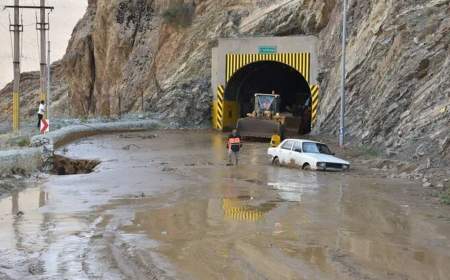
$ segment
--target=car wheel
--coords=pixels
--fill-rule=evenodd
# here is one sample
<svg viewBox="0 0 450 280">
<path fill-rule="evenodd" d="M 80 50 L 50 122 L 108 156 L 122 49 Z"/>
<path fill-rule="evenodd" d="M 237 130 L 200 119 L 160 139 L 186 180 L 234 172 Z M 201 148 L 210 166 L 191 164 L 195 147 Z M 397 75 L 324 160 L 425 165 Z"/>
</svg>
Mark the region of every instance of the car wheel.
<svg viewBox="0 0 450 280">
<path fill-rule="evenodd" d="M 276 166 L 280 166 L 280 162 L 278 157 L 274 157 L 276 158 L 273 158 L 272 163 L 272 165 Z"/>
<path fill-rule="evenodd" d="M 311 166 L 307 163 L 306 163 L 302 166 L 302 170 L 309 171 L 311 170 Z"/>
</svg>

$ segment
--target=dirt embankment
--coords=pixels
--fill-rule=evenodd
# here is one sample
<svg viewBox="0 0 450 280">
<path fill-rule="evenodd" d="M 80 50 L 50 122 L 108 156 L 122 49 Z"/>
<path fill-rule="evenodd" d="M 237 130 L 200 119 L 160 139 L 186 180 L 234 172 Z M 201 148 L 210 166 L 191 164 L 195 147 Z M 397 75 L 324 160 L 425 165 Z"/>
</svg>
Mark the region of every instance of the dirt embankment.
<svg viewBox="0 0 450 280">
<path fill-rule="evenodd" d="M 368 146 L 364 146 L 346 145 L 343 149 L 338 145 L 336 137 L 330 136 L 314 136 L 308 138 L 326 143 L 330 146 L 333 151 L 352 162 L 352 172 L 358 175 L 366 177 L 385 178 L 408 180 L 412 183 L 417 183 L 423 185 L 423 196 L 439 202 L 443 202 L 450 205 L 450 199 L 448 199 L 450 192 L 450 170 L 447 166 L 433 167 L 431 161 L 426 162 L 410 160 L 403 160 L 399 159 L 394 156 L 386 156 L 379 151 Z"/>
</svg>

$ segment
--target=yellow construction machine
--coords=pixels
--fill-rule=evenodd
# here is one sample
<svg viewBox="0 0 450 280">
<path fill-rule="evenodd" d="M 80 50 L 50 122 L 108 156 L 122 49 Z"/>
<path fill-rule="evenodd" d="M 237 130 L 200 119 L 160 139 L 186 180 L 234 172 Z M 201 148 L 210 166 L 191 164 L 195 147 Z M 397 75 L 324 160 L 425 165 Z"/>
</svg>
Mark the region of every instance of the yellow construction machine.
<svg viewBox="0 0 450 280">
<path fill-rule="evenodd" d="M 285 133 L 287 131 L 295 131 L 297 134 L 301 123 L 301 118 L 292 116 L 292 114 L 288 114 L 280 113 L 280 108 L 281 102 L 280 95 L 274 94 L 268 94 L 256 93 L 254 96 L 254 111 L 247 114 L 247 117 L 239 119 L 237 123 L 237 130 L 241 137 L 271 139 L 273 135 L 279 135 L 281 139 L 284 139 Z"/>
</svg>

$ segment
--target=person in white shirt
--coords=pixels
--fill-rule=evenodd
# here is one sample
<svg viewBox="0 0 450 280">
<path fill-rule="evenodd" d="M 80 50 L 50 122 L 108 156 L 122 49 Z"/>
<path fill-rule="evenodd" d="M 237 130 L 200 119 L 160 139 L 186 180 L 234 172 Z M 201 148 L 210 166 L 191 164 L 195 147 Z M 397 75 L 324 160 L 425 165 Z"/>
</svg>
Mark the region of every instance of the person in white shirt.
<svg viewBox="0 0 450 280">
<path fill-rule="evenodd" d="M 42 100 L 39 105 L 38 114 L 38 122 L 37 126 L 39 130 L 40 128 L 41 120 L 43 119 L 45 112 L 45 101 Z"/>
</svg>

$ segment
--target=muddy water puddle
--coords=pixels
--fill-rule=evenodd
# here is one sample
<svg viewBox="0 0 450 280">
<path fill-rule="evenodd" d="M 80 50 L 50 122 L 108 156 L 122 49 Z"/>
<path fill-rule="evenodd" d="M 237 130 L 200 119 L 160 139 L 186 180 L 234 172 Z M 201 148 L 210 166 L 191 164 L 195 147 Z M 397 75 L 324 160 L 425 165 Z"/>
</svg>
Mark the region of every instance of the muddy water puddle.
<svg viewBox="0 0 450 280">
<path fill-rule="evenodd" d="M 5 269 L 0 266 L 0 272 L 14 279 L 25 279 L 30 266 L 41 268 L 36 279 L 306 279 L 448 279 L 450 258 L 450 209 L 433 205 L 421 199 L 418 187 L 408 182 L 355 176 L 351 173 L 317 173 L 270 166 L 265 155 L 267 146 L 262 143 L 245 143 L 239 167 L 227 167 L 223 135 L 202 131 L 161 131 L 156 133 L 136 133 L 88 138 L 67 146 L 57 152 L 66 157 L 102 161 L 91 173 L 63 176 L 50 176 L 38 187 L 0 201 L 0 210 L 3 217 L 0 243 L 2 247 L 1 255 L 17 260 L 25 269 L 15 269 L 12 263 Z M 17 218 L 17 209 L 23 209 L 24 215 Z M 32 261 L 25 260 L 31 255 Z"/>
<path fill-rule="evenodd" d="M 400 205 L 387 194 L 379 195 L 389 185 L 378 186 L 364 180 L 336 176 L 330 180 L 327 174 L 302 173 L 293 175 L 291 170 L 275 170 L 267 173 L 266 184 L 247 183 L 252 180 L 231 177 L 227 180 L 222 180 L 207 187 L 209 192 L 204 193 L 204 187 L 185 190 L 177 203 L 156 209 L 137 209 L 132 224 L 121 229 L 128 233 L 141 233 L 164 244 L 156 250 L 170 259 L 182 273 L 195 279 L 400 279 L 446 279 L 450 272 L 446 264 L 450 259 L 448 253 L 448 224 L 435 225 L 433 221 L 428 221 L 419 209 L 406 205 Z"/>
<path fill-rule="evenodd" d="M 0 247 L 4 249 L 9 249 L 13 248 L 24 249 L 28 240 L 23 237 L 37 235 L 40 231 L 40 226 L 44 220 L 44 216 L 40 213 L 39 209 L 45 206 L 48 199 L 48 193 L 41 191 L 39 187 L 34 187 L 21 192 L 15 192 L 9 197 L 0 200 L 0 221 L 3 229 L 0 232 Z"/>
</svg>

